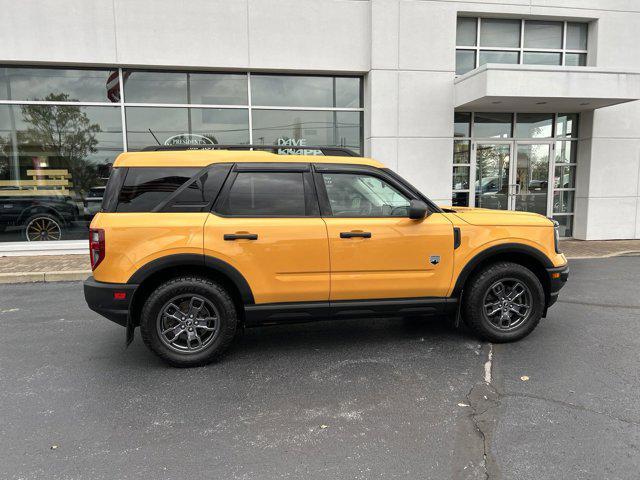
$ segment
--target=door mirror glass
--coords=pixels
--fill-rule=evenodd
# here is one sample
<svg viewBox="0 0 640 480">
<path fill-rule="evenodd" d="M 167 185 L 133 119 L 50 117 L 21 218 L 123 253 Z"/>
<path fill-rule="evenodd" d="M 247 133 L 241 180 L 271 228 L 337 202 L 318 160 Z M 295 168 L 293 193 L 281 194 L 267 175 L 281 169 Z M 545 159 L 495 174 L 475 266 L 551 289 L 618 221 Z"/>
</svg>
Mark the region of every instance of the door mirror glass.
<svg viewBox="0 0 640 480">
<path fill-rule="evenodd" d="M 409 218 L 415 220 L 419 220 L 423 219 L 427 216 L 428 212 L 428 206 L 423 202 L 419 200 L 410 200 L 409 211 Z"/>
</svg>

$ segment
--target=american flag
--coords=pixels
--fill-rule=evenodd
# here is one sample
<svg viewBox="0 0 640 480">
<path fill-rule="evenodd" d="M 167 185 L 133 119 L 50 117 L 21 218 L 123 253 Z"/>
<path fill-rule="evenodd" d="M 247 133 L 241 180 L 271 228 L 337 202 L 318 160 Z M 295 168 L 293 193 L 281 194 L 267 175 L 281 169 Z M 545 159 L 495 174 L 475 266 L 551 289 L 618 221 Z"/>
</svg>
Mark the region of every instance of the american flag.
<svg viewBox="0 0 640 480">
<path fill-rule="evenodd" d="M 116 103 L 120 103 L 120 87 L 119 74 L 118 70 L 111 72 L 108 77 L 106 82 L 107 96 L 110 102 Z M 123 83 L 126 81 L 130 74 L 130 72 L 123 72 Z"/>
</svg>

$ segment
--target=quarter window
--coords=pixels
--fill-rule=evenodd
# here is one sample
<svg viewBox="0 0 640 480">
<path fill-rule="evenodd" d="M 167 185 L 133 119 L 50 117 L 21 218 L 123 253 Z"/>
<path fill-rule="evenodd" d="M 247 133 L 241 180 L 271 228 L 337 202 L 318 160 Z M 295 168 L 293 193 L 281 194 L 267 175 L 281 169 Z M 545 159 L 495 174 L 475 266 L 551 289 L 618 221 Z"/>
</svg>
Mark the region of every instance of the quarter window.
<svg viewBox="0 0 640 480">
<path fill-rule="evenodd" d="M 395 188 L 380 178 L 368 175 L 354 174 L 331 174 L 322 174 L 331 210 L 332 216 L 349 217 L 401 217 L 408 216 L 409 199 Z"/>
<path fill-rule="evenodd" d="M 292 172 L 239 172 L 219 210 L 221 214 L 244 216 L 305 216 L 305 193 L 302 173 Z"/>
<path fill-rule="evenodd" d="M 150 212 L 179 188 L 198 172 L 199 168 L 129 168 L 118 198 L 117 212 Z"/>
</svg>

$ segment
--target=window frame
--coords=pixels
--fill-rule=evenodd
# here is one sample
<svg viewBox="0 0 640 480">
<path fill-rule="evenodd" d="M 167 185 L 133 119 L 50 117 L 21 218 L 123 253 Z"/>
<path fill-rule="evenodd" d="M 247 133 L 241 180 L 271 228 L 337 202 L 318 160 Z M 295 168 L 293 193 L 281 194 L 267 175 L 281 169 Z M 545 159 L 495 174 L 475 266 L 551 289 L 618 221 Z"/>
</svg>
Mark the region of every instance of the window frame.
<svg viewBox="0 0 640 480">
<path fill-rule="evenodd" d="M 210 209 L 210 213 L 223 218 L 260 218 L 264 219 L 273 218 L 320 218 L 320 208 L 317 194 L 312 175 L 310 164 L 293 162 L 289 163 L 267 162 L 254 163 L 250 162 L 235 163 L 231 169 L 216 199 L 213 203 Z M 305 215 L 243 215 L 224 212 L 223 207 L 228 197 L 232 187 L 239 173 L 300 173 L 302 178 L 305 202 Z"/>
<path fill-rule="evenodd" d="M 382 216 L 378 215 L 362 216 L 335 216 L 332 211 L 322 174 L 346 174 L 367 175 L 381 180 L 387 183 L 404 195 L 410 200 L 415 200 L 426 201 L 430 212 L 440 211 L 436 206 L 435 210 L 432 203 L 425 198 L 420 198 L 415 191 L 385 171 L 368 166 L 349 164 L 313 164 L 313 176 L 320 206 L 321 216 L 329 218 L 352 219 L 380 218 L 391 219 L 396 219 L 409 218 L 408 211 L 406 216 Z"/>
<path fill-rule="evenodd" d="M 585 66 L 589 66 L 589 43 L 586 49 L 571 49 L 567 48 L 567 30 L 568 24 L 583 23 L 587 25 L 587 42 L 589 33 L 589 22 L 574 21 L 568 20 L 548 20 L 562 23 L 562 47 L 557 49 L 526 47 L 524 45 L 524 39 L 526 24 L 527 21 L 538 21 L 538 19 L 529 18 L 531 19 L 520 18 L 520 40 L 519 47 L 483 47 L 480 45 L 482 25 L 482 19 L 494 19 L 494 17 L 469 17 L 477 20 L 476 30 L 476 46 L 464 45 L 456 45 L 455 51 L 473 51 L 475 58 L 475 69 L 480 68 L 480 51 L 493 51 L 518 52 L 518 62 L 512 65 L 520 65 L 524 64 L 524 53 L 559 53 L 561 56 L 561 62 L 559 66 L 566 66 L 566 58 L 567 54 L 586 54 Z M 469 18 L 463 15 L 459 17 Z M 536 64 L 527 64 L 530 65 L 538 65 Z M 459 76 L 463 74 L 455 74 Z"/>
</svg>

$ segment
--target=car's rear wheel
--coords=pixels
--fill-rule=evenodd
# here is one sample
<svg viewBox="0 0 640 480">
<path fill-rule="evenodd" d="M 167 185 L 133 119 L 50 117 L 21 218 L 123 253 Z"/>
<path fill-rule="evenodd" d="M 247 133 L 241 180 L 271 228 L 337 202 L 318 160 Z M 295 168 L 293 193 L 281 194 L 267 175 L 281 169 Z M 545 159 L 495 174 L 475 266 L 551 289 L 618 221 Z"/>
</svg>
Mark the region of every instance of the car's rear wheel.
<svg viewBox="0 0 640 480">
<path fill-rule="evenodd" d="M 464 321 L 482 339 L 497 343 L 515 341 L 525 337 L 534 330 L 541 318 L 544 308 L 545 297 L 543 288 L 537 276 L 529 269 L 519 264 L 508 262 L 500 262 L 488 266 L 471 278 L 466 287 L 463 301 Z"/>
<path fill-rule="evenodd" d="M 27 241 L 57 241 L 62 239 L 62 222 L 56 217 L 50 214 L 44 213 L 31 215 L 24 223 L 24 233 Z"/>
<path fill-rule="evenodd" d="M 205 365 L 219 358 L 230 345 L 234 337 L 238 321 L 234 303 L 226 290 L 216 283 L 206 278 L 193 276 L 177 278 L 165 282 L 152 292 L 143 306 L 140 323 L 142 337 L 146 345 L 163 359 L 174 366 L 185 367 Z"/>
</svg>

